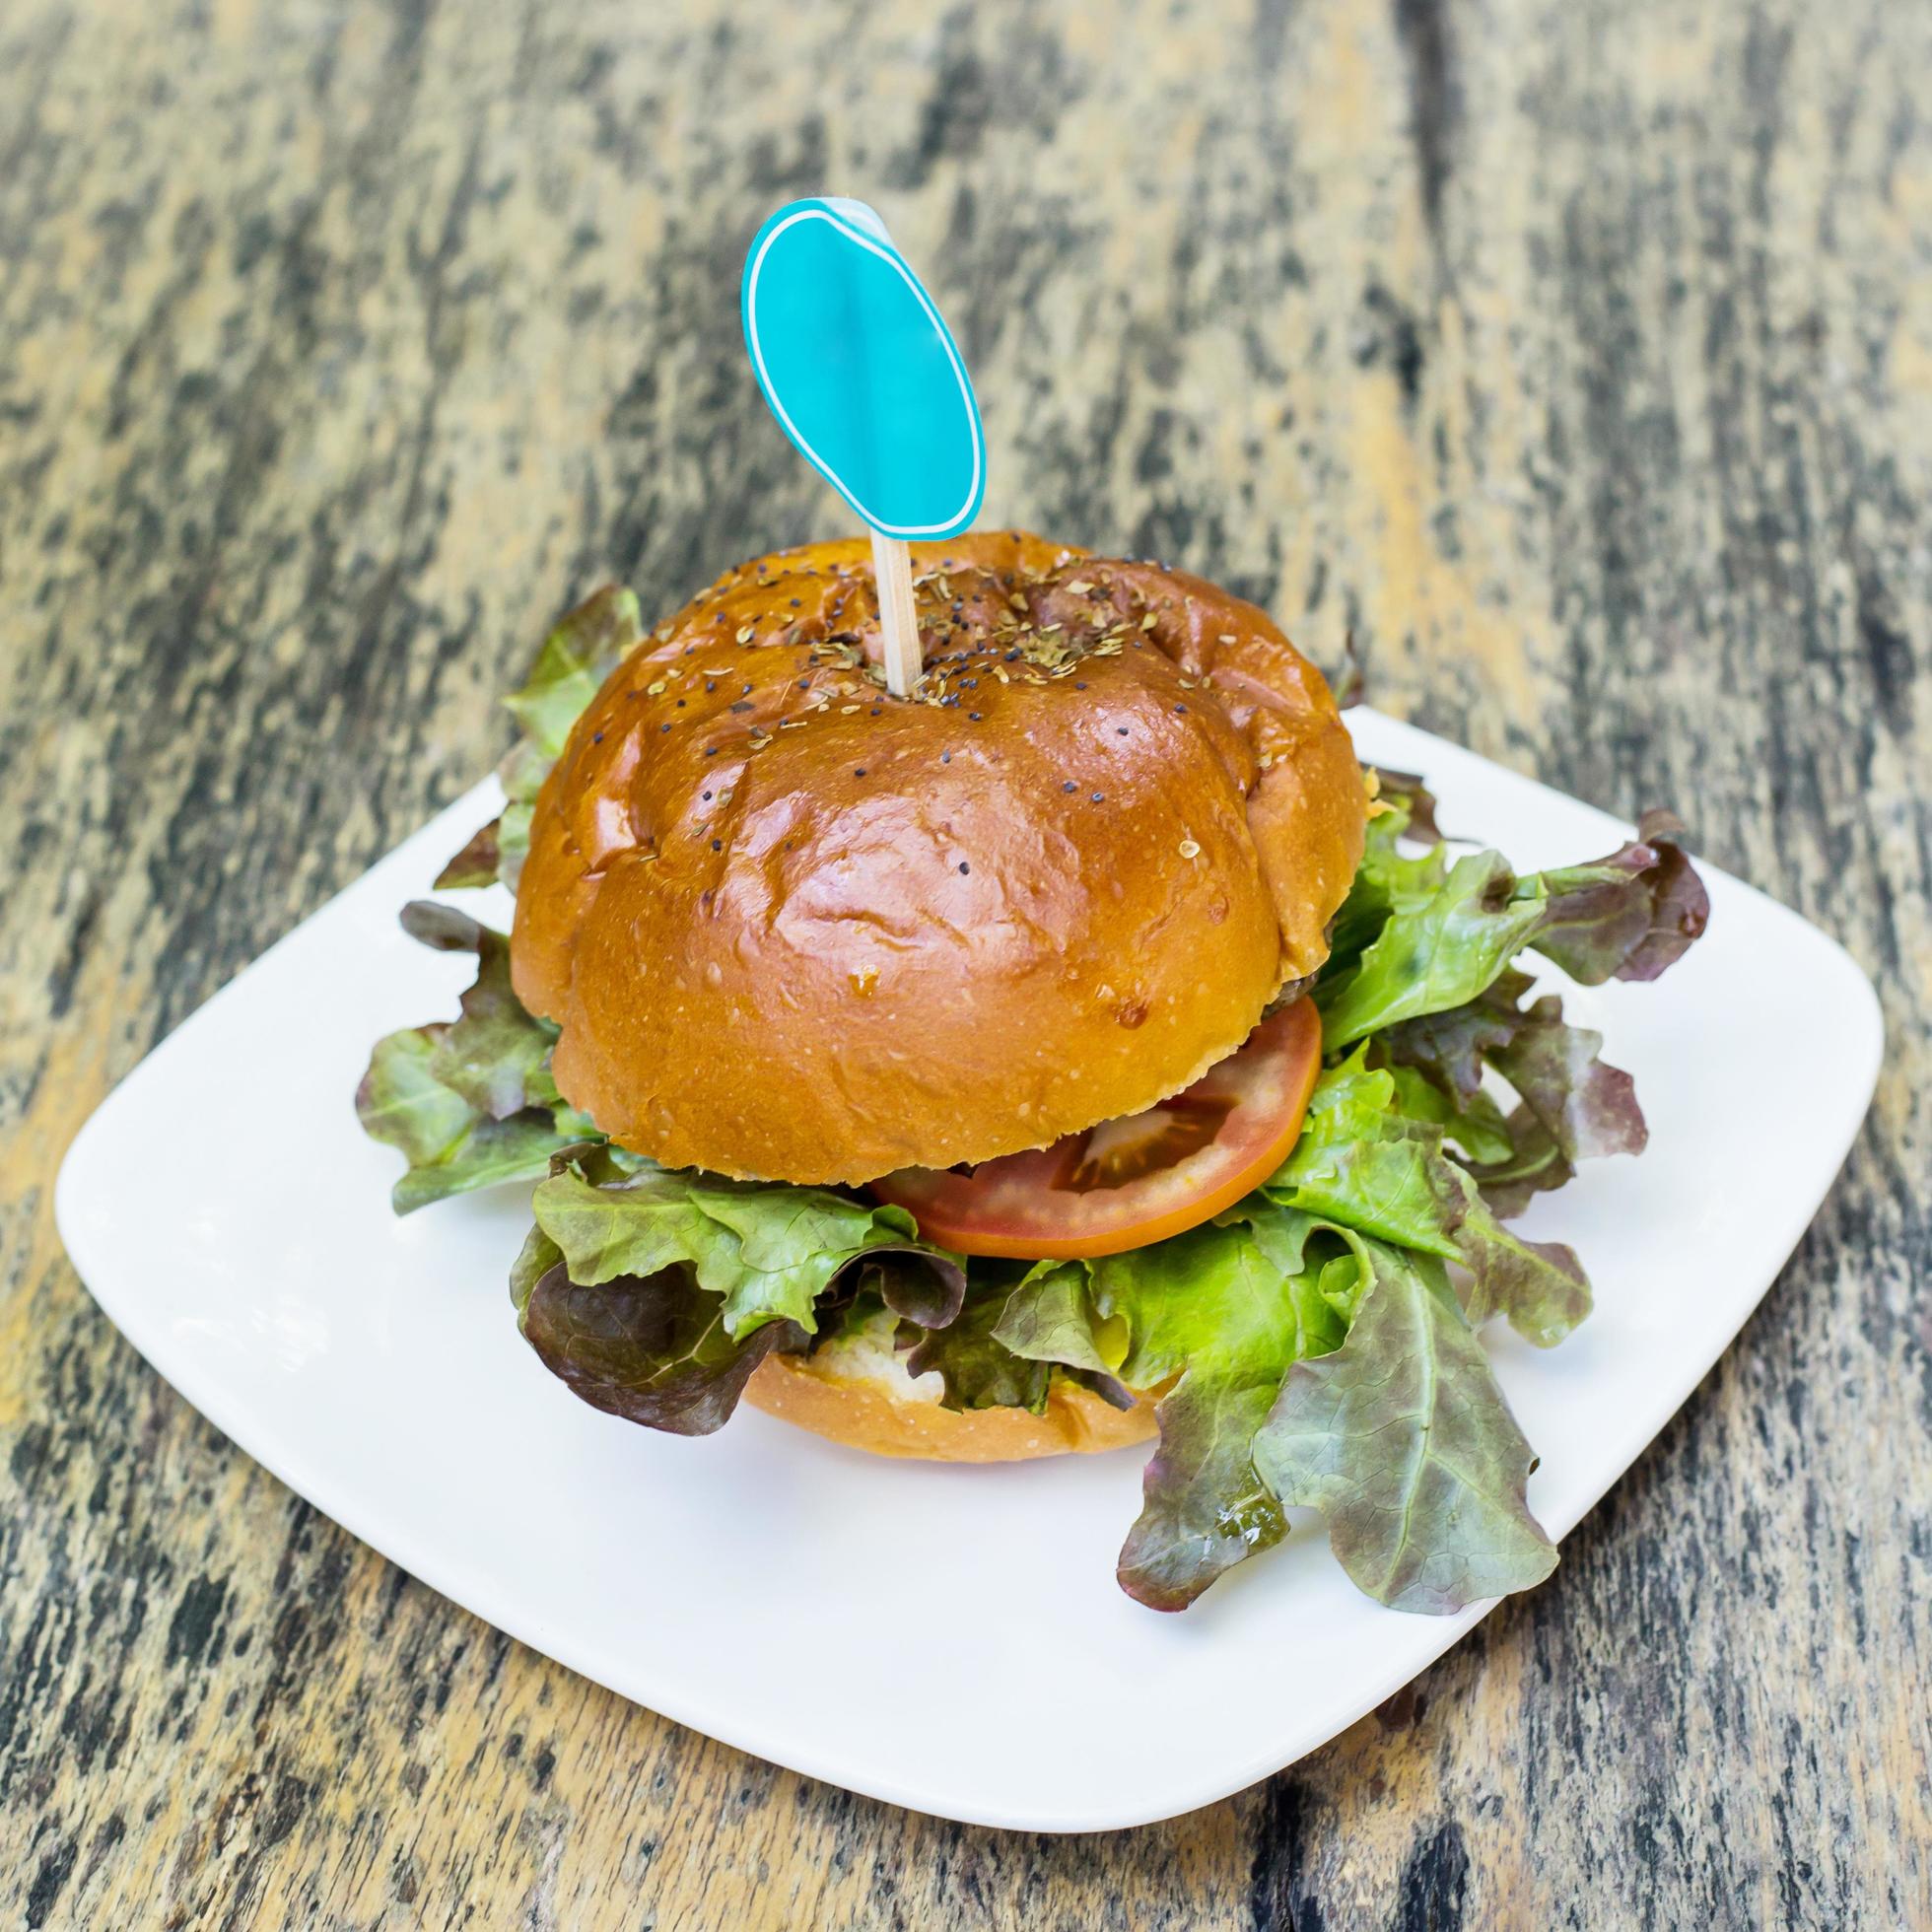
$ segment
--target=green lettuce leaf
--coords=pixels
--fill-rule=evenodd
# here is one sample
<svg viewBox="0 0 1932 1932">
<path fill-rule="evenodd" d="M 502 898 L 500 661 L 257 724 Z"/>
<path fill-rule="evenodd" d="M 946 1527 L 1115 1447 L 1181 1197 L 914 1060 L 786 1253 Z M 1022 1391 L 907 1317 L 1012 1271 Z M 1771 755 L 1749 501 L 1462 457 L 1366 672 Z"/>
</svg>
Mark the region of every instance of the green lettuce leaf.
<svg viewBox="0 0 1932 1932">
<path fill-rule="evenodd" d="M 609 585 L 568 613 L 548 635 L 523 685 L 504 701 L 518 719 L 530 744 L 552 764 L 564 749 L 573 726 L 614 669 L 639 646 L 644 636 L 639 601 L 632 590 Z"/>
<path fill-rule="evenodd" d="M 377 1044 L 355 1097 L 359 1120 L 366 1134 L 403 1152 L 412 1171 L 436 1165 L 478 1121 L 477 1112 L 468 1101 L 437 1077 L 434 1067 L 451 1029 L 448 1023 L 435 1023 L 390 1034 Z"/>
<path fill-rule="evenodd" d="M 1538 878 L 1519 879 L 1498 853 L 1481 852 L 1458 859 L 1441 881 L 1419 904 L 1395 906 L 1352 969 L 1319 979 L 1314 995 L 1322 1013 L 1325 1048 L 1335 1052 L 1399 1021 L 1460 1005 L 1486 989 L 1530 941 L 1544 921 L 1549 895 Z"/>
<path fill-rule="evenodd" d="M 1443 1127 L 1397 1111 L 1397 1079 L 1389 1070 L 1368 1067 L 1366 1049 L 1359 1049 L 1318 1080 L 1300 1138 L 1287 1161 L 1263 1188 L 1269 1200 L 1355 1230 L 1361 1235 L 1462 1266 L 1471 1274 L 1470 1317 L 1477 1324 L 1502 1312 L 1517 1331 L 1541 1347 L 1555 1345 L 1585 1318 L 1591 1305 L 1587 1280 L 1573 1251 L 1558 1243 L 1529 1243 L 1506 1228 L 1481 1195 L 1476 1179 L 1445 1151 Z"/>
<path fill-rule="evenodd" d="M 1353 967 L 1393 915 L 1418 912 L 1427 905 L 1447 877 L 1449 858 L 1439 839 L 1417 854 L 1402 850 L 1412 821 L 1412 801 L 1399 794 L 1383 798 L 1383 807 L 1366 824 L 1363 858 L 1332 929 L 1330 954 L 1319 979 L 1333 984 Z"/>
<path fill-rule="evenodd" d="M 515 746 L 499 766 L 499 775 L 506 794 L 506 806 L 492 827 L 498 854 L 497 877 L 514 895 L 519 887 L 521 870 L 527 858 L 536 798 L 550 767 L 527 743 Z"/>
<path fill-rule="evenodd" d="M 1327 1518 L 1332 1549 L 1353 1582 L 1377 1601 L 1408 1611 L 1447 1614 L 1485 1598 L 1533 1586 L 1554 1568 L 1556 1550 L 1529 1512 L 1525 1487 L 1536 1462 L 1495 1382 L 1486 1356 L 1456 1302 L 1440 1262 L 1372 1241 L 1373 1278 L 1341 1347 L 1293 1365 L 1253 1443 L 1253 1461 L 1266 1487 L 1281 1504 L 1313 1506 Z"/>
<path fill-rule="evenodd" d="M 614 1171 L 600 1149 L 583 1158 L 563 1160 L 534 1193 L 537 1227 L 561 1252 L 571 1282 L 585 1289 L 685 1268 L 698 1288 L 717 1297 L 726 1335 L 742 1339 L 769 1322 L 791 1320 L 807 1336 L 816 1330 L 815 1302 L 855 1261 L 891 1256 L 899 1267 L 877 1276 L 889 1303 L 905 1270 L 917 1269 L 927 1279 L 914 1305 L 939 1327 L 956 1317 L 966 1288 L 963 1269 L 953 1256 L 919 1240 L 912 1216 L 898 1208 L 870 1206 L 823 1189 L 733 1181 L 689 1170 L 669 1171 L 645 1162 L 628 1172 Z"/>
<path fill-rule="evenodd" d="M 1141 1390 L 1166 1389 L 1155 1409 L 1160 1442 L 1143 1475 L 1143 1507 L 1123 1548 L 1117 1573 L 1126 1593 L 1155 1609 L 1178 1610 L 1190 1604 L 1226 1568 L 1279 1540 L 1284 1520 L 1254 1472 L 1248 1445 L 1276 1396 L 1289 1361 L 1339 1344 L 1346 1321 L 1323 1293 L 1324 1266 L 1306 1260 L 1306 1222 L 1257 1201 L 1237 1220 L 1199 1228 L 1146 1248 L 1083 1263 L 1041 1264 L 1013 1290 L 994 1337 L 1014 1353 Z"/>
<path fill-rule="evenodd" d="M 1029 1363 L 1052 1363 L 1111 1379 L 1116 1378 L 1129 1348 L 1130 1332 L 1125 1318 L 1102 1318 L 1090 1292 L 1090 1263 L 1078 1260 L 1018 1264 L 1020 1275 L 1000 1297 L 1000 1312 L 989 1331 L 1002 1347 Z"/>
<path fill-rule="evenodd" d="M 1505 1161 L 1515 1156 L 1516 1144 L 1508 1120 L 1491 1094 L 1481 1090 L 1464 1099 L 1438 1085 L 1413 1067 L 1393 1064 L 1389 1070 L 1395 1082 L 1397 1111 L 1413 1120 L 1429 1122 L 1443 1129 L 1445 1142 L 1451 1142 L 1471 1161 Z"/>
<path fill-rule="evenodd" d="M 391 1193 L 395 1211 L 403 1214 L 447 1197 L 497 1183 L 539 1178 L 558 1149 L 599 1138 L 590 1122 L 560 1100 L 548 1067 L 556 1030 L 525 1012 L 511 987 L 508 940 L 451 908 L 424 900 L 405 907 L 401 922 L 412 936 L 439 949 L 474 951 L 479 959 L 476 982 L 462 995 L 460 1018 L 393 1032 L 378 1043 L 355 1098 L 359 1119 L 368 1135 L 402 1151 L 409 1165 Z"/>
<path fill-rule="evenodd" d="M 485 886 L 499 880 L 515 892 L 526 855 L 534 803 L 543 781 L 565 747 L 570 730 L 614 669 L 644 642 L 640 605 L 633 591 L 614 586 L 604 587 L 567 614 L 548 635 L 522 686 L 503 701 L 518 721 L 523 735 L 498 768 L 508 802 L 500 818 L 482 829 L 446 866 L 436 881 L 438 888 Z"/>
</svg>

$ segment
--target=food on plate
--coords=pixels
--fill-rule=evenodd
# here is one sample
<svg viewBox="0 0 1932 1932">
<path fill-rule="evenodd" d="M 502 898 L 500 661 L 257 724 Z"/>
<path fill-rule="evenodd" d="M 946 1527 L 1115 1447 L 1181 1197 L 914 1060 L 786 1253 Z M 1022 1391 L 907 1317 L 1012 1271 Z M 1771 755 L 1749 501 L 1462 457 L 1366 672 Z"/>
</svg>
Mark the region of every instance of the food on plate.
<svg viewBox="0 0 1932 1932">
<path fill-rule="evenodd" d="M 1540 1580 L 1555 1560 L 1525 1495 L 1533 1461 L 1477 1337 L 1492 1317 L 1551 1346 L 1591 1308 L 1577 1256 L 1507 1225 L 1585 1157 L 1640 1151 L 1646 1132 L 1631 1084 L 1533 973 L 1552 966 L 1579 985 L 1656 978 L 1703 930 L 1708 901 L 1664 812 L 1608 857 L 1537 874 L 1442 839 L 1420 779 L 1360 766 L 1326 682 L 1262 611 L 1197 578 L 1002 532 L 913 548 L 925 676 L 909 699 L 885 692 L 869 551 L 860 541 L 809 546 L 744 564 L 652 631 L 628 590 L 604 589 L 558 625 L 511 705 L 522 731 L 503 770 L 505 808 L 444 870 L 439 888 L 505 885 L 516 897 L 509 937 L 438 899 L 404 910 L 416 938 L 477 957 L 459 1016 L 381 1040 L 357 1096 L 365 1128 L 405 1154 L 398 1212 L 500 1180 L 535 1180 L 534 1224 L 511 1276 L 520 1330 L 543 1364 L 591 1405 L 683 1435 L 721 1427 L 741 1399 L 842 1443 L 889 1455 L 994 1462 L 1157 1439 L 1118 1577 L 1139 1602 L 1176 1610 L 1285 1531 L 1284 1508 L 1313 1505 L 1349 1576 L 1383 1603 L 1437 1613 Z"/>
</svg>

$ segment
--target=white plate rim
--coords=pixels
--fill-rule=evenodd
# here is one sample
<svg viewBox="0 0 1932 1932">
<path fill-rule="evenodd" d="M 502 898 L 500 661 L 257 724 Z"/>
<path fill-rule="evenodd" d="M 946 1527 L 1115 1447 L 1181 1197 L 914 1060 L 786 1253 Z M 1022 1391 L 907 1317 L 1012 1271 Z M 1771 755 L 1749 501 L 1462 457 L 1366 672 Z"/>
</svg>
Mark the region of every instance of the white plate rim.
<svg viewBox="0 0 1932 1932">
<path fill-rule="evenodd" d="M 493 1587 L 469 1566 L 407 1546 L 410 1537 L 322 1464 L 259 1435 L 219 1380 L 177 1374 L 174 1349 L 118 1281 L 112 1260 L 95 1248 L 85 1198 L 95 1181 L 95 1153 L 125 1095 L 189 1056 L 232 988 L 258 974 L 358 884 L 348 885 L 246 966 L 148 1053 L 87 1120 L 63 1158 L 53 1195 L 57 1229 L 77 1272 L 104 1312 L 170 1386 L 281 1482 L 398 1567 L 506 1633 L 622 1696 L 644 1703 L 592 1661 L 569 1654 L 579 1646 L 546 1620 L 479 1606 Z M 754 1712 L 721 1722 L 718 1712 L 659 1686 L 645 1706 L 702 1734 L 790 1769 L 909 1810 L 999 1828 L 1068 1833 L 1128 1828 L 1186 1814 L 1247 1788 L 1320 1747 L 1427 1669 L 1495 1607 L 1493 1600 L 1428 1623 L 1440 1640 L 1409 1651 L 1384 1676 L 1362 1685 L 1354 1714 L 1284 1757 L 1263 1749 L 1170 1785 L 1157 1802 L 1140 1806 L 1070 1803 L 1049 1814 L 1036 1805 L 1020 1817 L 995 1803 L 933 1802 L 932 1791 L 854 1760 L 829 1744 L 812 1745 L 767 1732 Z M 1838 942 L 1784 906 L 1699 859 L 1699 869 L 1716 892 L 1748 895 L 1799 944 L 1827 946 L 1836 956 L 1859 1052 L 1828 1117 L 1818 1123 L 1816 1144 L 1830 1166 L 1818 1198 L 1796 1197 L 1777 1232 L 1778 1265 L 1714 1346 L 1671 1358 L 1647 1407 L 1633 1411 L 1618 1443 L 1603 1456 L 1604 1478 L 1581 1507 L 1545 1521 L 1559 1541 L 1603 1498 L 1688 1399 L 1743 1328 L 1809 1227 L 1851 1148 L 1876 1088 L 1884 1048 L 1882 1011 L 1871 982 Z M 1492 762 L 1364 707 L 1351 714 L 1391 746 L 1377 751 L 1380 762 L 1426 771 L 1448 759 Z M 443 809 L 404 845 L 457 845 L 497 807 L 494 781 L 487 781 Z M 1494 767 L 1517 785 L 1534 787 L 1573 810 L 1581 803 L 1505 768 Z M 1627 837 L 1630 828 L 1587 806 L 1608 828 Z M 1507 852 L 1507 834 L 1485 828 Z"/>
</svg>

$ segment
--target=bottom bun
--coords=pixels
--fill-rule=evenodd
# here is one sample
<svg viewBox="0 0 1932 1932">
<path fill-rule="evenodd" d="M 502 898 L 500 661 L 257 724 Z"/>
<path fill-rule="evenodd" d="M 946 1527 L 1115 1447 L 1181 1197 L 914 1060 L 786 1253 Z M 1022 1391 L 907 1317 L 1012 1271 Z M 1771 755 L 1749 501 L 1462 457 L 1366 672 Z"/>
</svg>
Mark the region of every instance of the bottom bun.
<svg viewBox="0 0 1932 1932">
<path fill-rule="evenodd" d="M 907 1373 L 900 1358 L 869 1349 L 862 1351 L 833 1345 L 811 1357 L 773 1354 L 753 1374 L 744 1395 L 759 1410 L 845 1445 L 881 1455 L 968 1463 L 991 1463 L 1115 1449 L 1155 1436 L 1154 1394 L 1140 1395 L 1131 1410 L 1118 1410 L 1085 1388 L 1055 1376 L 1043 1414 L 1007 1407 L 955 1413 L 939 1402 L 940 1377 L 931 1373 L 915 1378 Z"/>
</svg>

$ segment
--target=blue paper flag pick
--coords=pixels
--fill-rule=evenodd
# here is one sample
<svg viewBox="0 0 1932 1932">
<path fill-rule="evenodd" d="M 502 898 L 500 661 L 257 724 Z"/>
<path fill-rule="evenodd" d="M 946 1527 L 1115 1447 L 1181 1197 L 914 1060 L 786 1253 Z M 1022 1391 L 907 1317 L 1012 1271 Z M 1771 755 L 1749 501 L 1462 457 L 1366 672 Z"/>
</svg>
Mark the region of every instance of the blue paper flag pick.
<svg viewBox="0 0 1932 1932">
<path fill-rule="evenodd" d="M 815 197 L 791 203 L 770 216 L 753 242 L 744 272 L 741 304 L 745 341 L 763 394 L 793 444 L 875 531 L 898 539 L 944 538 L 970 525 L 984 497 L 986 467 L 983 426 L 964 362 L 934 303 L 891 242 L 881 218 L 862 201 Z"/>
</svg>

